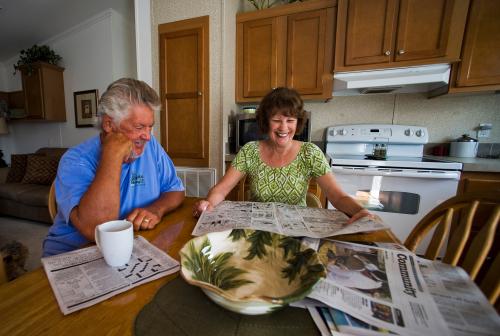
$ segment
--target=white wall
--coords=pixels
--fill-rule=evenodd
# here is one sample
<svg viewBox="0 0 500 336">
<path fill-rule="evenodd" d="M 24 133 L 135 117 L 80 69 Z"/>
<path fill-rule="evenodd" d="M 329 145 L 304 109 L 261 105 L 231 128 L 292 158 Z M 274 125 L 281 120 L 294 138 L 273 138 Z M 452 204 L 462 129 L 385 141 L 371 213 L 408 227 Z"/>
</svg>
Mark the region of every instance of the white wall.
<svg viewBox="0 0 500 336">
<path fill-rule="evenodd" d="M 125 15 L 112 9 L 108 9 L 78 25 L 40 44 L 47 44 L 63 58 L 60 65 L 64 67 L 64 85 L 67 122 L 37 122 L 13 121 L 9 123 L 10 134 L 6 136 L 0 136 L 0 147 L 4 152 L 4 158 L 9 162 L 11 153 L 31 153 L 42 147 L 48 146 L 55 147 L 68 147 L 73 146 L 98 133 L 98 129 L 90 128 L 76 128 L 75 124 L 73 92 L 96 89 L 101 95 L 111 82 L 122 77 L 136 77 L 135 64 L 135 50 L 134 27 L 129 18 L 134 15 Z M 9 91 L 20 90 L 22 86 L 19 73 L 12 77 L 12 72 L 5 71 L 1 74 Z M 17 61 L 16 57 L 3 65 L 8 68 Z"/>
</svg>

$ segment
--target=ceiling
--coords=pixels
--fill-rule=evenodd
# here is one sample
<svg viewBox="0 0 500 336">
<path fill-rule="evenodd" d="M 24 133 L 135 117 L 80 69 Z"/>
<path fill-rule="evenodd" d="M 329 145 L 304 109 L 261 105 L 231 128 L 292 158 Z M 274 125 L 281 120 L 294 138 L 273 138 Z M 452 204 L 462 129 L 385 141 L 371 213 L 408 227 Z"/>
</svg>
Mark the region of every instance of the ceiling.
<svg viewBox="0 0 500 336">
<path fill-rule="evenodd" d="M 39 44 L 61 33 L 95 15 L 109 8 L 112 8 L 123 14 L 133 6 L 133 0 L 0 0 L 0 64 L 16 56 L 20 50 L 28 48 L 35 44 Z"/>
</svg>

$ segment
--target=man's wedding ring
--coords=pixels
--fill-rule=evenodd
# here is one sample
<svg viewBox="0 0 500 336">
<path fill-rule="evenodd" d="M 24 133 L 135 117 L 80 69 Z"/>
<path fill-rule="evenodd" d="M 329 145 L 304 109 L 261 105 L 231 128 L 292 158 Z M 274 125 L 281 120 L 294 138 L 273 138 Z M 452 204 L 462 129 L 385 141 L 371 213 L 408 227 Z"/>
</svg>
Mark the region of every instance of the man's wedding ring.
<svg viewBox="0 0 500 336">
<path fill-rule="evenodd" d="M 151 220 L 149 218 L 147 218 L 143 219 L 143 221 L 147 223 Z"/>
</svg>

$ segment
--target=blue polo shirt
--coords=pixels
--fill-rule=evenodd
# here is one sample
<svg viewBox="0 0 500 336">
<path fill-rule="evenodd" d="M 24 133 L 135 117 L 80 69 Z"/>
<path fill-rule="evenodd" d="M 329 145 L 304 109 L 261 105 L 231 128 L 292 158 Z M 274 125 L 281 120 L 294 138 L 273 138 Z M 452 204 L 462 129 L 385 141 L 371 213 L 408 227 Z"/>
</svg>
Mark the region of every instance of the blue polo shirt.
<svg viewBox="0 0 500 336">
<path fill-rule="evenodd" d="M 96 136 L 68 150 L 63 156 L 59 164 L 55 185 L 58 210 L 57 214 L 46 238 L 43 243 L 43 256 L 49 256 L 77 249 L 89 242 L 74 226 L 70 219 L 70 214 L 73 208 L 79 204 L 82 197 L 94 179 L 101 155 L 101 144 L 100 137 Z M 124 219 L 133 209 L 146 206 L 157 200 L 162 193 L 172 191 L 184 191 L 183 184 L 176 174 L 175 168 L 171 160 L 155 138 L 151 135 L 151 140 L 146 144 L 142 155 L 131 163 L 122 163 L 120 186 L 120 208 L 119 219 Z"/>
</svg>

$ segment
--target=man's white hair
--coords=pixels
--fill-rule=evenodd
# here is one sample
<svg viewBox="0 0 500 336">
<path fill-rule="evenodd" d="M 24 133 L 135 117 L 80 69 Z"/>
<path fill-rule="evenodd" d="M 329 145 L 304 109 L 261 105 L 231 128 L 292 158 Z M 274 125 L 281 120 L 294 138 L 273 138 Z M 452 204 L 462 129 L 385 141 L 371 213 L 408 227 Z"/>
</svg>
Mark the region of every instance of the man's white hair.
<svg viewBox="0 0 500 336">
<path fill-rule="evenodd" d="M 136 105 L 144 105 L 149 107 L 154 113 L 159 111 L 161 107 L 160 99 L 155 91 L 145 82 L 130 78 L 122 78 L 110 84 L 107 89 L 101 97 L 98 105 L 97 112 L 99 119 L 98 127 L 102 129 L 102 119 L 104 115 L 110 116 L 114 123 L 118 125 L 129 116 L 131 106 Z"/>
</svg>

